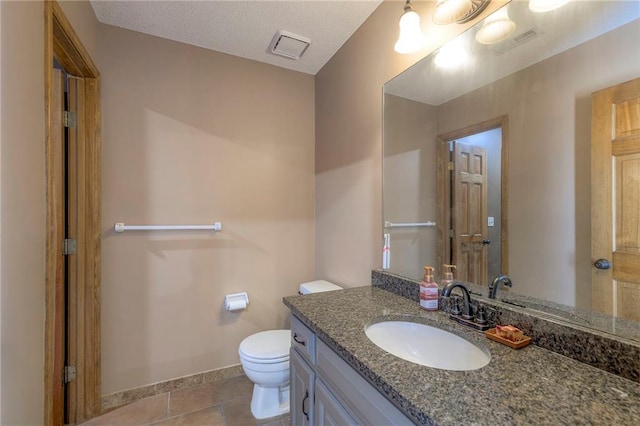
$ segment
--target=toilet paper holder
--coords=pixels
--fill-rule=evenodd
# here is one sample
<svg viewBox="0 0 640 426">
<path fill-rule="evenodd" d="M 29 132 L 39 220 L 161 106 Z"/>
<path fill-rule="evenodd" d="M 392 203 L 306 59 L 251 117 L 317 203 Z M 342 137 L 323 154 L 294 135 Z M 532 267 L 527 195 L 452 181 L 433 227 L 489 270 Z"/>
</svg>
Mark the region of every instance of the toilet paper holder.
<svg viewBox="0 0 640 426">
<path fill-rule="evenodd" d="M 249 302 L 248 294 L 245 292 L 236 293 L 230 294 L 225 295 L 224 301 L 225 309 L 229 311 L 233 311 L 245 309 Z"/>
</svg>

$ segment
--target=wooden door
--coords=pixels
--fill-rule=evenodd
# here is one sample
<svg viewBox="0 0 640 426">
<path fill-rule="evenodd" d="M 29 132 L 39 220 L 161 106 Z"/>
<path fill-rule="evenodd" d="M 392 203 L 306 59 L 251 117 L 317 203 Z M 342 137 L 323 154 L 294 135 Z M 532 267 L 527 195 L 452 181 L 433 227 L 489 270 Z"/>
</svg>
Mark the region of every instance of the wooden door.
<svg viewBox="0 0 640 426">
<path fill-rule="evenodd" d="M 51 230 L 56 236 L 56 247 L 49 252 L 55 267 L 55 278 L 53 284 L 53 291 L 50 297 L 50 303 L 54 305 L 52 322 L 53 336 L 53 372 L 57 373 L 53 378 L 51 398 L 52 410 L 52 420 L 54 424 L 63 424 L 65 419 L 64 411 L 65 401 L 65 390 L 63 376 L 65 363 L 66 341 L 66 322 L 65 317 L 66 307 L 65 284 L 66 276 L 65 269 L 65 261 L 62 244 L 65 232 L 64 220 L 66 215 L 65 188 L 64 128 L 63 123 L 65 77 L 60 70 L 54 68 L 53 73 L 52 87 L 53 101 L 51 105 L 52 112 L 51 131 L 51 148 L 50 155 L 52 167 L 51 171 L 50 194 L 56 194 L 51 198 L 55 203 L 54 209 L 56 218 L 55 225 Z"/>
<path fill-rule="evenodd" d="M 81 423 L 101 413 L 100 275 L 100 244 L 102 236 L 101 219 L 101 193 L 100 78 L 98 70 L 56 1 L 44 1 L 44 9 L 45 97 L 45 125 L 46 137 L 45 148 L 46 209 L 45 332 L 44 375 L 44 424 L 51 425 Z M 72 80 L 77 118 L 77 124 L 68 153 L 73 161 L 66 173 L 73 184 L 74 197 L 68 205 L 65 193 L 64 135 L 61 120 L 63 86 L 60 74 L 53 69 L 54 59 L 69 73 L 80 78 Z M 75 365 L 77 374 L 66 392 L 61 384 L 65 362 L 65 341 L 69 343 L 66 356 L 67 363 Z M 65 268 L 68 276 L 72 276 L 71 287 L 68 292 L 69 311 L 74 316 L 65 325 L 64 310 L 67 301 L 61 283 Z M 76 255 L 63 256 L 63 239 L 67 237 L 77 239 Z M 67 234 L 64 229 L 70 224 L 65 220 L 67 208 L 73 208 L 72 227 Z M 63 404 L 66 395 L 68 404 L 65 420 Z"/>
<path fill-rule="evenodd" d="M 82 258 L 82 252 L 77 253 L 77 243 L 84 243 L 78 232 L 82 219 L 78 212 L 79 195 L 78 187 L 84 177 L 78 161 L 79 142 L 82 138 L 77 131 L 76 115 L 79 100 L 78 89 L 82 86 L 82 82 L 67 74 L 63 69 L 55 68 L 53 73 L 52 132 L 52 149 L 50 154 L 54 159 L 54 179 L 52 183 L 52 192 L 56 193 L 55 201 L 57 218 L 55 229 L 58 241 L 56 253 L 56 271 L 54 303 L 54 327 L 55 343 L 54 356 L 55 362 L 54 371 L 62 373 L 55 376 L 56 380 L 54 392 L 52 393 L 55 423 L 75 424 L 76 401 L 78 397 L 74 369 L 77 365 L 77 328 L 82 325 L 77 324 L 77 301 L 79 289 L 78 277 L 83 271 L 82 264 L 77 260 Z"/>
<path fill-rule="evenodd" d="M 591 180 L 592 184 L 592 308 L 596 311 L 631 320 L 640 321 L 640 78 L 593 93 L 592 100 Z M 605 261 L 611 262 L 609 269 Z"/>
<path fill-rule="evenodd" d="M 487 282 L 487 251 L 485 242 L 487 235 L 487 189 L 486 150 L 481 147 L 454 142 L 454 172 L 452 222 L 454 232 L 452 244 L 453 260 L 457 267 L 457 278 L 463 281 L 482 284 Z"/>
</svg>

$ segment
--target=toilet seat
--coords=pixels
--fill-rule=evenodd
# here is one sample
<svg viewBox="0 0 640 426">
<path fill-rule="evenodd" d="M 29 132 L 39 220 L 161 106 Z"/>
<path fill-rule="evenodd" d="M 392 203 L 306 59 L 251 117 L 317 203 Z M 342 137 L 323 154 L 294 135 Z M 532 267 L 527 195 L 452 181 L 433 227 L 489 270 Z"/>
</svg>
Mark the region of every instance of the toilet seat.
<svg viewBox="0 0 640 426">
<path fill-rule="evenodd" d="M 259 364 L 275 364 L 289 361 L 289 355 L 283 357 L 273 358 L 257 358 L 248 356 L 242 353 L 239 353 L 241 360 L 252 363 Z"/>
<path fill-rule="evenodd" d="M 251 335 L 247 337 L 241 342 L 238 350 L 240 357 L 252 362 L 261 363 L 276 363 L 288 361 L 289 357 L 290 343 L 290 330 L 268 330 Z"/>
</svg>

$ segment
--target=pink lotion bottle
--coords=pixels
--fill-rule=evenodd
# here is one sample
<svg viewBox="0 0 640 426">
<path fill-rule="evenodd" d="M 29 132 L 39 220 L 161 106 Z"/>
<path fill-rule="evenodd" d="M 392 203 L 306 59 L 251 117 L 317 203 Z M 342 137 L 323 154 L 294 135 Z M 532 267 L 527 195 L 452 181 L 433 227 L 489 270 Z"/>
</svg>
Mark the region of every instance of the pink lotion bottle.
<svg viewBox="0 0 640 426">
<path fill-rule="evenodd" d="M 429 266 L 424 266 L 425 274 L 423 280 L 420 284 L 420 305 L 422 309 L 433 311 L 438 310 L 438 286 L 435 282 L 433 276 L 433 272 L 434 268 Z"/>
</svg>

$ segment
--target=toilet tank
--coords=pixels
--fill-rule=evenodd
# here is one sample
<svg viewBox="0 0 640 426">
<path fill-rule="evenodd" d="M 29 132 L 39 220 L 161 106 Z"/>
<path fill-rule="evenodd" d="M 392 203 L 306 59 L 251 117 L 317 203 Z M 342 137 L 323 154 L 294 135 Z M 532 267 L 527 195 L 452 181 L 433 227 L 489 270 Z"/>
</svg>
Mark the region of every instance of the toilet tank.
<svg viewBox="0 0 640 426">
<path fill-rule="evenodd" d="M 303 295 L 308 294 L 317 293 L 342 289 L 341 287 L 334 284 L 330 282 L 323 280 L 310 281 L 312 282 L 301 283 L 299 287 L 299 293 Z"/>
</svg>

